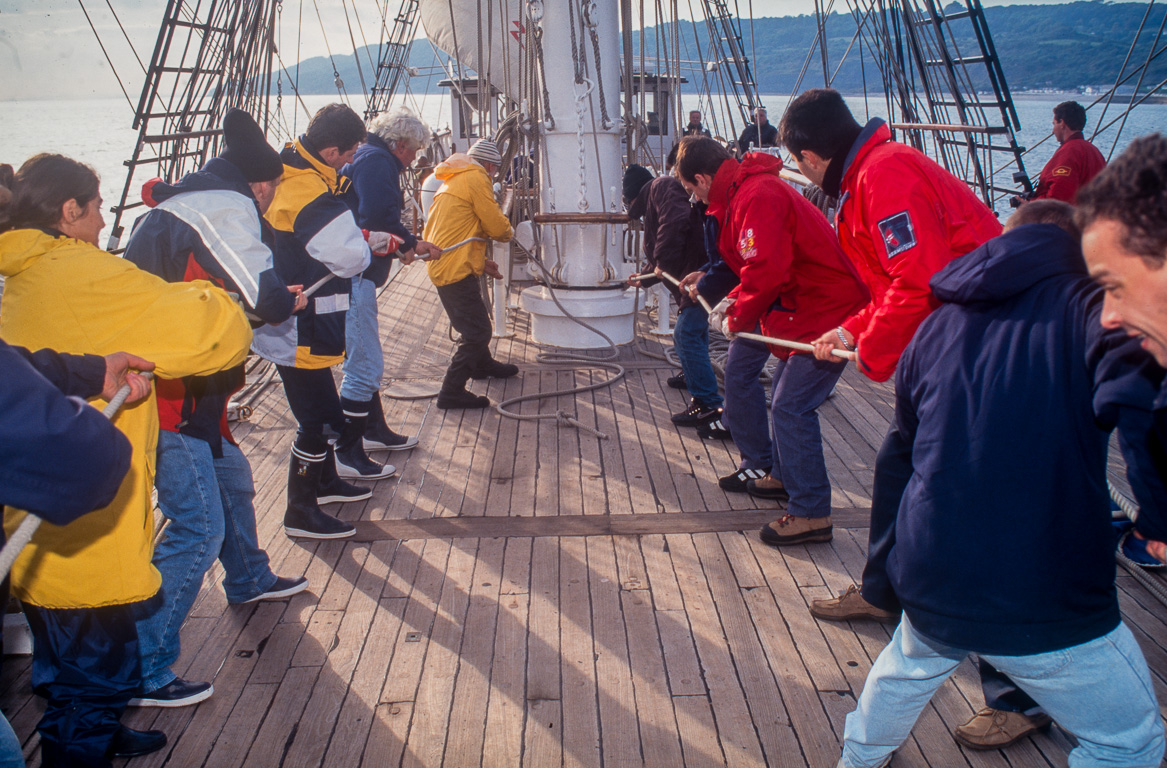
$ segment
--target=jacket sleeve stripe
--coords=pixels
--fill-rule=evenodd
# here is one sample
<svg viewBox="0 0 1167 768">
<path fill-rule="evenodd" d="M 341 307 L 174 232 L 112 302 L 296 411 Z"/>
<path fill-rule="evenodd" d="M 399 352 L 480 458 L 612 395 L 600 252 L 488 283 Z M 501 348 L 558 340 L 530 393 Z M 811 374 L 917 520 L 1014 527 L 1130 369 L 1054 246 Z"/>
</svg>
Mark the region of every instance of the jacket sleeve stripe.
<svg viewBox="0 0 1167 768">
<path fill-rule="evenodd" d="M 165 201 L 157 207 L 166 211 L 191 227 L 197 232 L 210 252 L 231 278 L 250 308 L 254 308 L 258 300 L 260 273 L 273 267 L 272 251 L 260 240 L 261 225 L 254 204 L 238 193 L 225 190 L 217 190 L 179 196 Z M 231 243 L 235 243 L 240 247 L 232 247 Z"/>
<path fill-rule="evenodd" d="M 310 237 L 306 239 L 305 246 L 307 253 L 339 277 L 348 278 L 359 274 L 368 266 L 370 259 L 370 252 L 362 233 L 356 226 L 352 213 L 345 207 L 333 218 L 322 226 Z M 303 213 L 297 219 L 297 234 L 300 235 L 300 220 L 304 218 Z"/>
</svg>

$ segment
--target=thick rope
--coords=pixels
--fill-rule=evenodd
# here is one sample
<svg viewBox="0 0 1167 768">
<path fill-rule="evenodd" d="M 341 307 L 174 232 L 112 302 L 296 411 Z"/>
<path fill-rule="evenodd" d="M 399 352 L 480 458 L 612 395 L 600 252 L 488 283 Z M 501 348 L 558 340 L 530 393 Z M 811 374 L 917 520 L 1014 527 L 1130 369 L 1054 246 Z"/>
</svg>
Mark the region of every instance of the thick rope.
<svg viewBox="0 0 1167 768">
<path fill-rule="evenodd" d="M 557 423 L 572 426 L 589 433 L 600 439 L 609 439 L 608 435 L 580 422 L 576 417 L 562 410 L 558 410 L 553 414 L 522 414 L 507 410 L 508 407 L 522 402 L 588 392 L 610 386 L 625 377 L 626 371 L 622 365 L 611 361 L 616 359 L 619 353 L 613 340 L 601 331 L 571 314 L 562 304 L 550 284 L 554 280 L 538 257 L 519 243 L 515 243 L 542 272 L 546 280 L 545 286 L 553 301 L 566 318 L 603 338 L 609 344 L 605 357 L 595 358 L 564 352 L 542 352 L 535 357 L 538 363 L 584 365 L 609 371 L 616 374 L 610 378 L 593 384 L 547 392 L 539 392 L 507 399 L 497 404 L 494 409 L 502 416 L 519 420 L 531 420 L 556 419 Z"/>
</svg>

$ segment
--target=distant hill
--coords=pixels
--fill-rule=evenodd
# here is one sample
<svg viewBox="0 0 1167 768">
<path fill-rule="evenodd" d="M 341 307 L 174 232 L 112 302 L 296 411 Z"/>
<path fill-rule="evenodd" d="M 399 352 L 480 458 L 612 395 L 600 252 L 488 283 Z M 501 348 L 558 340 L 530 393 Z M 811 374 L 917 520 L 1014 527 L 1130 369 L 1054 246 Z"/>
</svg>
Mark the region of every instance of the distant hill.
<svg viewBox="0 0 1167 768">
<path fill-rule="evenodd" d="M 1051 89 L 1069 92 L 1083 87 L 1113 84 L 1148 6 L 1144 3 L 1112 3 L 1098 1 L 1048 5 L 993 6 L 984 11 L 1009 87 L 1014 91 Z M 743 22 L 742 33 L 747 52 L 756 52 L 752 65 L 761 93 L 787 93 L 794 89 L 815 36 L 815 17 L 805 16 L 755 19 L 752 26 Z M 841 69 L 838 65 L 852 40 L 856 24 L 851 16 L 834 13 L 827 18 L 829 68 L 835 78 L 833 86 L 847 93 L 883 91 L 878 70 L 867 47 L 855 45 Z M 323 56 L 300 61 L 298 76 L 301 93 L 335 93 L 333 63 Z M 409 64 L 424 73 L 410 81 L 414 92 L 437 91 L 439 76 L 424 76 L 438 65 L 431 45 L 421 38 L 412 46 Z M 336 67 L 348 93 L 359 93 L 362 85 L 353 54 L 335 58 Z M 802 83 L 802 88 L 823 85 L 822 58 L 816 49 Z M 978 49 L 968 22 L 954 23 L 960 49 L 969 55 Z M 1157 10 L 1144 33 L 1142 50 L 1137 50 L 1131 60 L 1139 63 L 1146 57 L 1162 12 Z M 378 59 L 376 49 L 357 51 L 368 87 L 372 87 L 372 63 Z M 1143 83 L 1158 83 L 1167 77 L 1167 60 L 1159 60 Z M 684 22 L 678 33 L 694 52 L 692 23 Z M 645 32 L 645 50 L 656 50 L 656 28 Z M 975 85 L 988 88 L 988 80 L 982 77 Z M 639 34 L 633 45 L 639 50 Z"/>
</svg>

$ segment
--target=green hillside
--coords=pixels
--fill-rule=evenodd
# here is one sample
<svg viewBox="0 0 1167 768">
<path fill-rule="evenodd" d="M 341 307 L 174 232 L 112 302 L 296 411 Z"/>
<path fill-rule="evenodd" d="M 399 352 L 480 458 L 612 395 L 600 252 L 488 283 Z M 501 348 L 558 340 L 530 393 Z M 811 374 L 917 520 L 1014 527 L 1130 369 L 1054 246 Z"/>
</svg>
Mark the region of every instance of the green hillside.
<svg viewBox="0 0 1167 768">
<path fill-rule="evenodd" d="M 1000 56 L 1008 85 L 1015 91 L 1045 89 L 1072 91 L 1081 87 L 1113 84 L 1148 7 L 1145 3 L 1110 3 L 1097 1 L 1050 5 L 994 6 L 985 10 L 993 42 Z M 788 93 L 796 88 L 816 33 L 814 16 L 761 18 L 742 24 L 743 41 L 762 93 Z M 847 93 L 861 93 L 866 85 L 868 92 L 884 90 L 872 53 L 864 44 L 851 46 L 856 24 L 850 15 L 834 14 L 827 18 L 828 66 L 835 87 Z M 302 93 L 335 93 L 333 65 L 327 58 L 312 58 L 300 62 L 298 77 Z M 1147 55 L 1165 11 L 1155 5 L 1131 62 L 1141 62 Z M 361 80 L 352 54 L 335 58 L 336 67 L 350 93 L 360 92 Z M 437 63 L 431 46 L 422 38 L 411 48 L 410 65 L 428 73 Z M 952 23 L 961 51 L 970 56 L 978 49 L 968 21 Z M 821 55 L 815 49 L 800 87 L 821 86 L 824 81 Z M 679 31 L 683 59 L 697 60 L 693 24 L 684 22 Z M 1163 54 L 1144 80 L 1144 87 L 1167 79 L 1167 54 Z M 410 82 L 413 91 L 434 91 L 439 77 L 419 77 Z M 372 78 L 369 62 L 377 59 L 376 51 L 358 51 L 365 79 L 371 86 Z M 655 51 L 657 28 L 645 32 L 645 50 Z M 988 87 L 988 80 L 978 74 L 978 87 Z M 706 38 L 700 37 L 701 50 L 706 49 Z M 633 47 L 639 50 L 639 34 Z M 697 31 L 704 36 L 703 23 Z M 852 51 L 843 61 L 849 45 Z M 672 39 L 671 29 L 664 39 Z"/>
</svg>

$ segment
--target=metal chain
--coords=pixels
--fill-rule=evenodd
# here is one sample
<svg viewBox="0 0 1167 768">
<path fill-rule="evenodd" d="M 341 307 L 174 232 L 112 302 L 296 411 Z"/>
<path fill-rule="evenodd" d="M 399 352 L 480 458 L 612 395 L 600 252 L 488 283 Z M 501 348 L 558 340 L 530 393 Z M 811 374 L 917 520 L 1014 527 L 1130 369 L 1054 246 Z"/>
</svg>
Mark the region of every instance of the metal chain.
<svg viewBox="0 0 1167 768">
<path fill-rule="evenodd" d="M 588 210 L 589 205 L 587 199 L 585 143 L 584 138 L 584 120 L 587 113 L 586 100 L 595 85 L 585 77 L 583 83 L 587 87 L 581 90 L 580 85 L 576 86 L 577 137 L 578 143 L 579 173 L 579 192 L 578 209 L 582 212 Z"/>
<path fill-rule="evenodd" d="M 597 24 L 594 17 L 597 7 L 595 2 L 587 2 L 584 6 L 583 13 L 584 23 L 588 27 L 593 49 L 596 81 L 599 94 L 599 99 L 602 127 L 606 130 L 613 128 L 613 123 L 608 113 L 606 104 L 604 84 L 602 79 L 601 56 L 601 49 L 598 41 Z"/>
<path fill-rule="evenodd" d="M 283 67 L 280 67 L 277 77 L 277 81 L 276 120 L 279 120 L 282 115 L 282 81 Z M 283 0 L 276 0 L 276 9 L 277 18 L 276 22 L 277 38 L 282 34 L 282 12 Z"/>
</svg>

